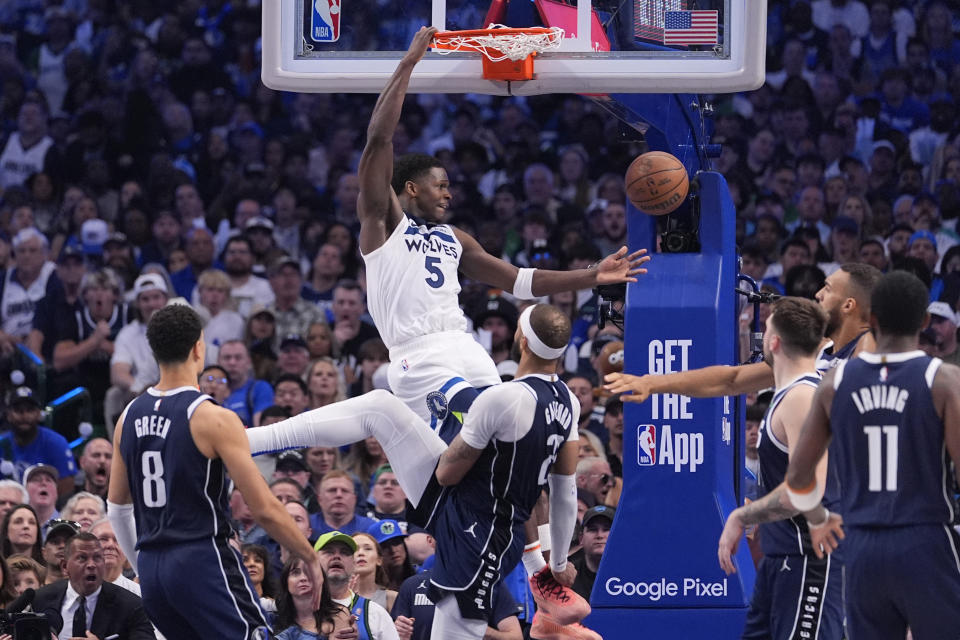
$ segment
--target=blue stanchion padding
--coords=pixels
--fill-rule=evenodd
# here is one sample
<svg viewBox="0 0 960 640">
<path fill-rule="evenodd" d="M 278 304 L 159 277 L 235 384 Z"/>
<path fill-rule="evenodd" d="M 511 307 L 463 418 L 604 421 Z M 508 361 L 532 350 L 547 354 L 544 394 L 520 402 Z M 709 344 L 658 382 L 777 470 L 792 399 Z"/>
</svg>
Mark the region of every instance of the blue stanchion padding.
<svg viewBox="0 0 960 640">
<path fill-rule="evenodd" d="M 727 577 L 717 562 L 717 544 L 726 516 L 738 504 L 737 488 L 742 466 L 742 436 L 736 418 L 736 398 L 696 399 L 664 393 L 641 404 L 626 403 L 624 421 L 624 484 L 619 506 L 592 593 L 593 614 L 584 622 L 607 638 L 739 638 L 755 576 L 747 545 L 742 543 L 737 558 L 739 573 Z M 656 254 L 646 275 L 628 287 L 626 311 L 625 370 L 632 374 L 666 373 L 737 361 L 735 210 L 722 175 L 707 171 L 699 174 L 701 253 Z M 630 246 L 651 246 L 649 217 L 632 209 L 630 223 Z"/>
<path fill-rule="evenodd" d="M 24 345 L 18 343 L 16 346 L 21 353 L 34 365 L 39 367 L 43 365 L 43 362 L 34 352 Z"/>
<path fill-rule="evenodd" d="M 69 401 L 85 392 L 87 388 L 80 386 L 82 387 L 76 387 L 60 396 L 49 403 L 49 407 L 57 407 Z"/>
</svg>

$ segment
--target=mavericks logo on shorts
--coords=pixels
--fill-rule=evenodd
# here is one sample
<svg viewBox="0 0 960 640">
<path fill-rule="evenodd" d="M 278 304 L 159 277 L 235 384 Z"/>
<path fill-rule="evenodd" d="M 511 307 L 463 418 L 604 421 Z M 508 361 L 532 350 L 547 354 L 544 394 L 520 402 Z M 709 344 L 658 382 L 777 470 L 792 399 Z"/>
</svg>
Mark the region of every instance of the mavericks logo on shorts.
<svg viewBox="0 0 960 640">
<path fill-rule="evenodd" d="M 433 391 L 426 396 L 426 403 L 430 414 L 436 418 L 437 422 L 443 422 L 449 414 L 449 408 L 448 401 L 444 393 L 437 391 Z"/>
</svg>

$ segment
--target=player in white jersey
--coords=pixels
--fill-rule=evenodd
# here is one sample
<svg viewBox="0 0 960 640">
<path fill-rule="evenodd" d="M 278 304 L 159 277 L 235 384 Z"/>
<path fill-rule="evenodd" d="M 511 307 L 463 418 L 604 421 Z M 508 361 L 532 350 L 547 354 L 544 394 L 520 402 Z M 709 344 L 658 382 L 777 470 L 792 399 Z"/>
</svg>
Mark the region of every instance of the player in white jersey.
<svg viewBox="0 0 960 640">
<path fill-rule="evenodd" d="M 392 140 L 414 65 L 423 57 L 437 29 L 424 27 L 418 32 L 376 104 L 367 133 L 367 141 L 359 165 L 360 192 L 357 209 L 360 225 L 359 245 L 367 267 L 369 311 L 390 353 L 389 381 L 392 392 L 426 421 L 430 418 L 425 396 L 452 378 L 461 377 L 474 387 L 485 387 L 501 381 L 491 358 L 466 331 L 466 322 L 458 303 L 460 269 L 471 279 L 491 284 L 524 300 L 563 291 L 587 289 L 598 285 L 633 281 L 649 258 L 644 249 L 628 255 L 625 246 L 592 268 L 566 272 L 518 268 L 486 252 L 473 237 L 443 222 L 450 201 L 449 180 L 440 162 L 427 155 L 401 157 L 395 172 Z"/>
</svg>

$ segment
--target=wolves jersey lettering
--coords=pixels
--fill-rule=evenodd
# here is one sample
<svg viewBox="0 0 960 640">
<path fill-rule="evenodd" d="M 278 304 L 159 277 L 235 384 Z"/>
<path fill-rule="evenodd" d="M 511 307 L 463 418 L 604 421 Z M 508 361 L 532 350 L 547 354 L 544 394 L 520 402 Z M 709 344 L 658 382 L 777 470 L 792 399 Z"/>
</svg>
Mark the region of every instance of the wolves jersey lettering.
<svg viewBox="0 0 960 640">
<path fill-rule="evenodd" d="M 463 248 L 450 225 L 433 225 L 419 224 L 410 217 L 405 217 L 381 246 L 363 256 L 367 267 L 368 286 L 368 308 L 386 346 L 391 349 L 419 337 L 446 331 L 466 332 L 466 321 L 459 306 L 458 295 L 460 291 L 458 271 Z"/>
</svg>

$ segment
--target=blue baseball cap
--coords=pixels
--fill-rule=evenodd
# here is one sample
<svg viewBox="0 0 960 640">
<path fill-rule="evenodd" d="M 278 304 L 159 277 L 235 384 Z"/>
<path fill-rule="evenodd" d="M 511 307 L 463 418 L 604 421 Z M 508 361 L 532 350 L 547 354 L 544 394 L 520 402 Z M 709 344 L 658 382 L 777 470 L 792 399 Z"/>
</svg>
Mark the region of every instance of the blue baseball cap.
<svg viewBox="0 0 960 640">
<path fill-rule="evenodd" d="M 927 230 L 918 230 L 911 235 L 908 242 L 908 249 L 916 240 L 923 239 L 927 239 L 932 244 L 935 249 L 937 248 L 937 241 L 935 235 L 931 232 Z"/>
<path fill-rule="evenodd" d="M 398 522 L 392 519 L 385 519 L 371 525 L 367 530 L 367 533 L 374 537 L 381 546 L 385 542 L 397 538 L 403 538 L 407 536 L 402 530 Z"/>
</svg>

